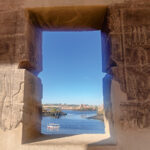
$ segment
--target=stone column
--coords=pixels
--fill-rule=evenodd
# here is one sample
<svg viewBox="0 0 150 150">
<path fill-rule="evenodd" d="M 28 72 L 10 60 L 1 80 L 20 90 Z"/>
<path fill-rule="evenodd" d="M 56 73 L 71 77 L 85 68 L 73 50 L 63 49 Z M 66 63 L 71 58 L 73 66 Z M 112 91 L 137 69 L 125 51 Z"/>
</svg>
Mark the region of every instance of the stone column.
<svg viewBox="0 0 150 150">
<path fill-rule="evenodd" d="M 139 0 L 135 2 L 129 1 L 122 4 L 113 5 L 109 7 L 108 20 L 107 24 L 109 29 L 108 34 L 111 40 L 111 52 L 109 48 L 106 52 L 110 53 L 109 62 L 108 60 L 106 66 L 105 71 L 112 76 L 111 91 L 112 114 L 114 123 L 115 132 L 117 137 L 117 142 L 121 150 L 132 149 L 139 149 L 143 147 L 144 150 L 148 150 L 150 145 L 146 138 L 150 138 L 150 3 L 147 1 L 141 1 Z"/>
<path fill-rule="evenodd" d="M 18 134 L 18 138 L 20 142 L 26 142 L 40 134 L 40 125 L 41 121 L 40 114 L 41 108 L 42 86 L 40 80 L 36 75 L 42 70 L 41 63 L 41 30 L 33 26 L 29 19 L 28 14 L 26 10 L 22 9 L 23 2 L 17 0 L 9 1 L 0 1 L 0 132 L 3 134 L 0 134 L 0 138 L 9 132 L 18 129 L 21 134 Z"/>
</svg>

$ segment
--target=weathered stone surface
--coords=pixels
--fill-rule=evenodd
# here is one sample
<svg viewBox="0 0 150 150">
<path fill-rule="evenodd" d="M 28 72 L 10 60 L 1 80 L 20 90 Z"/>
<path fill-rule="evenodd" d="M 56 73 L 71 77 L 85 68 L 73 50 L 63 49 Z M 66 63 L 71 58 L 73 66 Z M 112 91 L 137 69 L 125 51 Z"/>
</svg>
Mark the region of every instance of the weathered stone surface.
<svg viewBox="0 0 150 150">
<path fill-rule="evenodd" d="M 40 81 L 41 80 L 36 77 L 27 71 L 23 69 L 17 69 L 14 67 L 9 67 L 5 66 L 5 69 L 0 68 L 0 120 L 0 130 L 6 131 L 15 129 L 16 128 L 21 124 L 23 125 L 23 129 L 22 142 L 23 142 L 36 137 L 40 134 L 41 126 L 41 106 L 42 90 L 42 86 Z"/>
<path fill-rule="evenodd" d="M 12 11 L 20 9 L 23 5 L 24 3 L 24 1 L 16 0 L 7 0 L 3 1 L 1 0 L 0 3 L 0 12 L 8 12 L 14 10 Z"/>
<path fill-rule="evenodd" d="M 121 87 L 123 91 L 126 91 L 128 98 L 128 100 L 134 100 L 136 99 L 138 101 L 144 101 L 148 100 L 149 92 L 150 92 L 150 88 L 149 83 L 150 83 L 149 74 L 149 67 L 144 67 L 141 69 L 140 67 L 136 67 L 137 66 L 133 67 L 126 67 L 126 70 L 124 70 L 124 67 L 119 67 L 113 68 L 113 73 L 115 74 L 115 78 L 121 83 Z"/>
<path fill-rule="evenodd" d="M 18 37 L 18 40 L 17 45 L 19 46 L 17 50 L 16 51 L 16 59 L 18 63 L 19 68 L 23 68 L 28 70 L 34 73 L 39 73 L 42 69 L 42 53 L 41 55 L 42 47 L 42 42 L 41 44 L 42 39 L 41 30 L 35 28 L 31 28 L 29 24 L 27 27 L 28 28 L 26 34 L 21 37 L 23 38 L 19 39 Z M 22 46 L 21 44 L 22 42 Z M 38 44 L 35 44 L 36 43 Z"/>
<path fill-rule="evenodd" d="M 148 116 L 150 115 L 149 109 L 148 109 L 150 101 L 149 99 L 150 95 L 150 80 L 149 76 L 150 72 L 150 34 L 149 30 L 150 24 L 150 11 L 148 3 L 137 3 L 134 7 L 134 3 L 129 2 L 122 5 L 111 6 L 109 13 L 110 13 L 109 18 L 109 25 L 111 40 L 112 49 L 111 50 L 111 61 L 115 63 L 114 67 L 110 62 L 108 73 L 111 73 L 116 80 L 119 81 L 121 88 L 127 95 L 127 101 L 121 102 L 120 107 L 122 109 L 121 120 L 121 124 L 129 128 L 145 128 L 150 126 L 149 120 Z"/>
<path fill-rule="evenodd" d="M 65 0 L 61 1 L 47 0 L 25 0 L 24 2 L 24 6 L 22 7 L 27 8 L 33 8 L 48 7 L 66 7 L 66 6 L 68 7 L 72 6 L 70 7 L 75 6 L 73 7 L 80 6 L 84 6 L 82 7 L 87 6 L 107 6 L 112 4 L 113 3 L 121 3 L 125 1 L 126 0 L 91 0 L 93 1 L 89 0 Z"/>
<path fill-rule="evenodd" d="M 109 17 L 108 22 L 108 27 L 111 33 L 120 33 L 122 29 L 121 28 L 121 12 L 120 7 L 116 7 L 114 6 L 110 8 L 108 12 Z"/>
<path fill-rule="evenodd" d="M 146 128 L 150 127 L 150 101 L 142 103 L 138 102 L 140 103 L 135 102 L 127 103 L 127 102 L 125 103 L 121 103 L 120 107 L 121 107 L 122 114 L 121 115 L 121 125 L 125 128 L 135 128 L 133 129 L 140 128 Z"/>
<path fill-rule="evenodd" d="M 24 95 L 24 105 L 23 122 L 23 142 L 27 142 L 29 140 L 33 139 L 39 135 L 40 135 L 41 127 L 41 108 L 42 90 L 42 85 L 40 79 L 35 76 L 31 73 L 27 71 L 25 73 L 25 78 Z"/>
<path fill-rule="evenodd" d="M 18 34 L 26 32 L 24 31 L 26 22 L 25 13 L 24 11 L 20 10 L 11 10 L 13 11 L 5 12 L 0 12 L 0 24 L 2 28 L 2 30 L 0 30 L 1 37 L 3 35 L 7 35 Z M 7 21 L 7 26 L 6 24 Z"/>
<path fill-rule="evenodd" d="M 40 132 L 40 128 L 41 120 L 40 115 L 42 92 L 41 83 L 39 79 L 23 69 L 16 69 L 13 67 L 6 67 L 5 65 L 5 69 L 0 68 L 0 98 L 1 96 L 0 103 L 0 129 L 5 130 L 11 130 L 15 128 L 21 123 L 23 123 L 23 127 L 26 131 L 23 133 L 25 134 L 24 139 L 30 133 L 30 137 L 35 135 L 35 130 L 38 134 Z M 27 129 L 30 128 L 30 132 Z"/>
<path fill-rule="evenodd" d="M 42 58 L 41 53 L 41 31 L 35 27 L 30 23 L 28 19 L 28 15 L 26 11 L 20 10 L 13 10 L 15 11 L 4 12 L 0 12 L 0 25 L 2 29 L 1 31 L 0 29 L 0 63 L 18 63 L 19 68 L 23 68 L 31 71 L 35 73 L 37 73 L 41 71 L 42 70 L 41 63 Z M 5 25 L 6 23 L 7 21 L 7 25 Z"/>
<path fill-rule="evenodd" d="M 5 65 L 5 69 L 0 68 L 0 128 L 3 130 L 9 130 L 17 127 L 22 120 L 23 109 L 24 85 L 24 70 L 20 70 L 8 69 Z"/>
<path fill-rule="evenodd" d="M 104 6 L 94 6 L 90 7 L 86 6 L 82 7 L 80 6 L 76 6 L 78 7 L 49 7 L 45 8 L 41 7 L 42 8 L 29 9 L 29 17 L 31 22 L 36 26 L 43 29 L 44 30 L 51 30 L 55 31 L 62 30 L 60 31 L 69 30 L 78 30 L 76 31 L 83 30 L 91 30 L 100 29 L 102 25 L 104 18 L 104 16 L 106 11 L 106 7 Z M 70 15 L 65 15 L 68 14 Z"/>
</svg>

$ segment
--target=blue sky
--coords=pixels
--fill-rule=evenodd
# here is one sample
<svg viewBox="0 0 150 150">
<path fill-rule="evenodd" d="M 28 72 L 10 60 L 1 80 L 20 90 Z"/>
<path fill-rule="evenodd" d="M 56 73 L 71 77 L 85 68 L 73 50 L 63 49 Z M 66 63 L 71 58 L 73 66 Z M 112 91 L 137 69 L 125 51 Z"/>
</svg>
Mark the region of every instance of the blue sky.
<svg viewBox="0 0 150 150">
<path fill-rule="evenodd" d="M 101 41 L 100 31 L 90 31 L 86 32 L 43 32 L 42 44 L 43 54 L 43 70 L 39 76 L 42 80 L 43 86 L 43 98 L 42 103 L 57 103 L 78 104 L 101 104 L 103 100 L 102 90 L 102 79 L 104 75 L 102 72 L 102 62 L 101 49 L 101 45 L 100 41 Z"/>
</svg>

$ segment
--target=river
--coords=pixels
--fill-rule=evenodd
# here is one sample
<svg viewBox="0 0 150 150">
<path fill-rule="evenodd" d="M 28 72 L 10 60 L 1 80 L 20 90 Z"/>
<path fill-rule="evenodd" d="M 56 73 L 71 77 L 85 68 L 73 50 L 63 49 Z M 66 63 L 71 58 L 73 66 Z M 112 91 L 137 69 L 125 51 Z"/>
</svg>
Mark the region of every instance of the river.
<svg viewBox="0 0 150 150">
<path fill-rule="evenodd" d="M 59 119 L 50 117 L 48 116 L 44 116 L 42 117 L 41 128 L 41 133 L 46 134 L 100 134 L 104 133 L 104 122 L 99 120 L 89 119 L 86 118 L 89 117 L 94 116 L 96 115 L 96 111 L 82 111 L 66 110 L 62 110 L 68 115 L 60 117 Z M 47 129 L 47 125 L 50 123 L 55 123 L 60 125 L 60 128 L 58 129 L 53 130 Z"/>
</svg>

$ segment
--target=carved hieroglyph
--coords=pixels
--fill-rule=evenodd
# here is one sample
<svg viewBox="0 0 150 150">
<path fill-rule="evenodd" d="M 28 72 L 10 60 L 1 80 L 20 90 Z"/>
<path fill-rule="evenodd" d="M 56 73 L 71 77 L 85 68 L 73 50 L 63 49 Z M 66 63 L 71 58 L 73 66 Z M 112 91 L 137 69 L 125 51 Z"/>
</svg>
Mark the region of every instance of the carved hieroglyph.
<svg viewBox="0 0 150 150">
<path fill-rule="evenodd" d="M 122 115 L 120 119 L 121 123 L 121 124 L 123 127 L 136 128 L 134 127 L 142 128 L 146 128 L 150 126 L 150 101 L 143 103 L 132 102 L 130 103 L 121 103 L 121 109 Z"/>
<path fill-rule="evenodd" d="M 40 127 L 41 122 L 40 113 L 41 109 L 42 87 L 41 82 L 39 78 L 34 76 L 33 74 L 23 69 L 12 68 L 10 67 L 5 66 L 5 69 L 0 68 L 0 128 L 3 130 L 10 130 L 15 128 L 22 122 L 24 126 L 24 129 L 26 129 L 25 134 L 28 134 L 28 129 L 30 125 L 30 129 L 40 131 L 41 125 Z"/>
<path fill-rule="evenodd" d="M 14 9 L 16 10 L 10 10 L 6 12 L 0 12 L 0 24 L 1 28 L 0 33 L 0 64 L 18 64 L 19 68 L 21 68 L 29 70 L 35 72 L 40 72 L 42 69 L 42 63 L 41 58 L 42 60 L 41 47 L 41 30 L 32 25 L 33 24 L 29 21 L 28 14 L 25 10 L 18 10 Z"/>
<path fill-rule="evenodd" d="M 135 5 L 134 3 L 129 3 L 129 2 L 123 5 L 113 6 L 110 9 L 109 22 L 109 26 L 112 46 L 111 55 L 112 62 L 115 62 L 116 66 L 110 66 L 110 71 L 115 79 L 120 83 L 121 88 L 127 95 L 127 100 L 120 104 L 121 114 L 120 119 L 121 125 L 131 128 L 143 128 L 150 127 L 150 108 L 149 110 L 150 102 L 150 44 L 150 10 L 149 5 L 143 3 Z"/>
<path fill-rule="evenodd" d="M 8 129 L 12 129 L 18 126 L 18 124 L 22 121 L 23 105 L 24 87 L 24 70 L 10 70 L 12 69 L 6 70 L 0 69 L 0 107 L 0 128 L 4 130 Z"/>
</svg>

